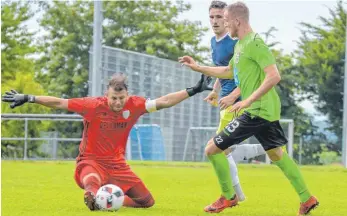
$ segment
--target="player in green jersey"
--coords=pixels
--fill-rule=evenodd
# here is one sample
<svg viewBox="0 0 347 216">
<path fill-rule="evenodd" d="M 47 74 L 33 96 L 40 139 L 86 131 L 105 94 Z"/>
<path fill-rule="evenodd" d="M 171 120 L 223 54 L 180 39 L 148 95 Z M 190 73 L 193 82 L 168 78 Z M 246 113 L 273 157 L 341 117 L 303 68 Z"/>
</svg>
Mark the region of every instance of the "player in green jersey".
<svg viewBox="0 0 347 216">
<path fill-rule="evenodd" d="M 237 112 L 244 108 L 245 112 L 240 116 L 233 120 L 217 135 L 208 142 L 205 152 L 212 164 L 216 172 L 222 191 L 222 196 L 215 202 L 205 208 L 205 211 L 215 213 L 222 211 L 226 208 L 235 206 L 238 202 L 237 198 L 234 193 L 233 188 L 229 187 L 231 180 L 228 174 L 228 163 L 223 153 L 224 150 L 233 145 L 238 144 L 252 135 L 256 137 L 266 151 L 271 160 L 280 168 L 292 185 L 299 196 L 300 200 L 300 207 L 298 215 L 306 215 L 319 204 L 317 200 L 308 190 L 297 165 L 282 148 L 288 143 L 281 126 L 279 122 L 280 118 L 281 104 L 280 99 L 275 89 L 276 84 L 281 80 L 276 64 L 275 58 L 268 47 L 256 32 L 254 33 L 249 23 L 249 9 L 243 2 L 237 2 L 228 6 L 224 16 L 225 22 L 231 36 L 239 38 L 239 40 L 235 47 L 235 53 L 228 66 L 222 67 L 210 67 L 197 65 L 193 58 L 186 56 L 179 58 L 180 62 L 194 70 L 209 76 L 221 78 L 235 79 L 237 85 L 241 92 L 242 101 L 235 103 L 230 112 Z"/>
</svg>

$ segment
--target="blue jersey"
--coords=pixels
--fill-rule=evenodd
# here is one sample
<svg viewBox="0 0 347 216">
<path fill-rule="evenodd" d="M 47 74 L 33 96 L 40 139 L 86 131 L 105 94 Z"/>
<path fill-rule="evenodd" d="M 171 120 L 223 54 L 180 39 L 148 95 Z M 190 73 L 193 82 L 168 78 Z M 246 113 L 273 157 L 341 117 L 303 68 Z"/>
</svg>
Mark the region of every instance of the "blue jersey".
<svg viewBox="0 0 347 216">
<path fill-rule="evenodd" d="M 237 40 L 232 39 L 229 35 L 224 35 L 226 36 L 217 41 L 217 40 L 215 36 L 211 38 L 212 59 L 215 66 L 228 66 L 231 59 L 233 57 L 235 44 L 237 43 Z M 219 79 L 221 86 L 220 97 L 223 97 L 228 95 L 237 87 L 235 82 L 234 79 L 230 80 L 231 79 Z"/>
</svg>

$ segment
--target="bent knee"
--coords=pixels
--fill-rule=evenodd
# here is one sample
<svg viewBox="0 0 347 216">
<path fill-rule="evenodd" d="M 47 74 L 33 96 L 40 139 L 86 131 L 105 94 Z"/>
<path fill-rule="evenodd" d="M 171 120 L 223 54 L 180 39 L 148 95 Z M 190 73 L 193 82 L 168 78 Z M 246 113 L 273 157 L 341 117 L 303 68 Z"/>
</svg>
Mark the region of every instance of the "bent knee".
<svg viewBox="0 0 347 216">
<path fill-rule="evenodd" d="M 279 147 L 266 151 L 267 154 L 272 161 L 277 161 L 281 159 L 283 155 L 283 149 L 280 147 Z"/>
<path fill-rule="evenodd" d="M 155 202 L 154 198 L 151 196 L 149 200 L 148 198 L 148 200 L 144 202 L 142 201 L 138 201 L 138 203 L 141 203 L 141 207 L 145 208 L 149 208 L 153 206 L 154 206 Z"/>
<path fill-rule="evenodd" d="M 96 183 L 101 184 L 102 180 L 101 182 L 101 178 L 98 173 L 91 173 L 87 174 L 83 176 L 81 176 L 81 181 L 83 185 L 86 185 L 87 181 L 90 181 L 90 179 Z"/>
<path fill-rule="evenodd" d="M 152 196 L 152 200 L 151 198 L 145 205 L 145 208 L 149 208 L 153 206 L 154 206 L 155 202 L 155 201 Z"/>
<path fill-rule="evenodd" d="M 206 156 L 210 156 L 215 154 L 220 153 L 223 151 L 217 147 L 214 142 L 213 139 L 210 139 L 208 142 L 206 147 L 205 148 L 205 154 Z"/>
</svg>

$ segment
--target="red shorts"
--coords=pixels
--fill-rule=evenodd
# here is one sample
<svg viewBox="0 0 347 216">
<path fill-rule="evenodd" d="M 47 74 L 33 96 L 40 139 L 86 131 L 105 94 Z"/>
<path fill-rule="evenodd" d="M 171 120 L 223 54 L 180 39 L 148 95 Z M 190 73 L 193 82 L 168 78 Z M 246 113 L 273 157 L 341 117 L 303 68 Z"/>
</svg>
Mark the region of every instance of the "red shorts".
<svg viewBox="0 0 347 216">
<path fill-rule="evenodd" d="M 112 184 L 116 185 L 122 189 L 125 194 L 129 189 L 133 187 L 137 184 L 142 182 L 140 178 L 134 173 L 132 171 L 128 165 L 120 166 L 115 166 L 111 164 L 101 163 L 94 160 L 82 160 L 82 161 L 77 162 L 74 177 L 78 186 L 84 189 L 83 185 L 81 181 L 81 177 L 80 175 L 81 171 L 84 167 L 89 166 L 93 167 L 97 172 L 100 177 L 101 181 L 101 185 Z"/>
</svg>

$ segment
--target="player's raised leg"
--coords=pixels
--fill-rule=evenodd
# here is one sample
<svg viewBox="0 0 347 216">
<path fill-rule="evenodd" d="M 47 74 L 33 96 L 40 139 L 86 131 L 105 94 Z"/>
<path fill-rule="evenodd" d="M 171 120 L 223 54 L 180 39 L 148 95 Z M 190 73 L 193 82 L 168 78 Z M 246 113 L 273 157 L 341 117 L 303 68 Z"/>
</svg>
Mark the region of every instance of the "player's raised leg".
<svg viewBox="0 0 347 216">
<path fill-rule="evenodd" d="M 266 152 L 262 146 L 261 144 L 244 144 L 240 145 L 234 145 L 231 149 L 231 153 L 230 153 L 236 163 L 253 158 L 259 156 L 266 154 Z"/>
</svg>

